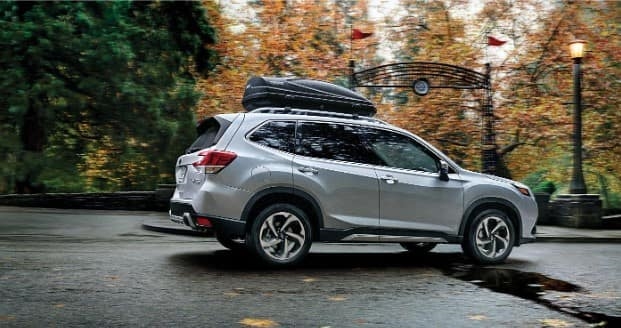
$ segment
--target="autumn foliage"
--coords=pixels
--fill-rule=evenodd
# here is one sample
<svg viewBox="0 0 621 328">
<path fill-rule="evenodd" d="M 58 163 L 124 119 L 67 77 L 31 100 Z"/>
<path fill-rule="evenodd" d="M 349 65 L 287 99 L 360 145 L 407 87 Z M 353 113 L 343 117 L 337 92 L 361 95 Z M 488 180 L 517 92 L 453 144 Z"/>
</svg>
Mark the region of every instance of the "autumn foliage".
<svg viewBox="0 0 621 328">
<path fill-rule="evenodd" d="M 532 186 L 551 180 L 560 190 L 569 183 L 571 165 L 572 101 L 572 78 L 568 44 L 576 38 L 588 40 L 589 48 L 583 67 L 583 79 L 585 170 L 590 190 L 594 192 L 621 191 L 619 175 L 621 168 L 621 115 L 619 111 L 620 83 L 619 3 L 595 1 L 564 1 L 552 3 L 540 0 L 479 2 L 454 0 L 436 1 L 380 1 L 373 4 L 362 1 L 295 0 L 253 2 L 237 8 L 234 15 L 210 1 L 204 2 L 219 36 L 216 48 L 223 62 L 210 77 L 199 81 L 198 88 L 205 94 L 196 110 L 198 116 L 241 110 L 240 103 L 245 83 L 252 75 L 301 76 L 347 85 L 350 72 L 349 60 L 354 59 L 356 71 L 394 62 L 430 61 L 455 65 L 483 72 L 485 62 L 491 62 L 497 148 L 512 178 L 528 181 Z M 481 109 L 484 94 L 475 90 L 438 89 L 423 97 L 417 96 L 409 89 L 361 89 L 357 89 L 378 104 L 378 117 L 421 135 L 445 151 L 467 168 L 481 170 Z M 374 33 L 371 37 L 351 41 L 351 28 Z M 495 47 L 487 45 L 489 35 L 507 43 Z"/>
<path fill-rule="evenodd" d="M 606 207 L 614 203 L 621 207 L 621 83 L 620 40 L 621 2 L 611 1 L 477 0 L 309 0 L 229 1 L 204 0 L 200 3 L 133 2 L 95 3 L 4 3 L 2 62 L 5 70 L 1 117 L 0 192 L 10 192 L 21 183 L 31 190 L 53 185 L 52 190 L 96 190 L 144 188 L 172 180 L 172 163 L 193 136 L 191 121 L 219 113 L 242 111 L 241 101 L 246 81 L 253 76 L 301 76 L 349 86 L 351 72 L 395 62 L 430 62 L 450 64 L 484 73 L 486 63 L 490 63 L 497 149 L 508 174 L 533 186 L 552 183 L 560 193 L 565 191 L 572 173 L 572 61 L 567 50 L 570 41 L 579 38 L 589 42 L 583 65 L 584 172 L 590 192 L 603 194 Z M 410 88 L 356 88 L 378 106 L 378 117 L 414 132 L 436 145 L 466 168 L 481 170 L 482 105 L 486 95 L 480 90 L 432 89 L 428 96 L 416 96 Z M 494 46 L 488 46 L 489 37 L 495 37 Z M 352 31 L 361 36 L 352 41 Z"/>
<path fill-rule="evenodd" d="M 197 115 L 201 117 L 223 112 L 239 111 L 246 81 L 251 77 L 257 75 L 280 76 L 300 76 L 335 82 L 338 78 L 343 83 L 347 82 L 351 26 L 342 24 L 351 11 L 363 11 L 366 7 L 363 0 L 352 6 L 344 6 L 345 1 L 266 1 L 259 3 L 248 2 L 235 19 L 225 16 L 221 8 L 211 1 L 205 1 L 204 4 L 212 18 L 211 23 L 217 29 L 218 41 L 215 47 L 221 57 L 221 63 L 210 76 L 198 82 L 198 89 L 205 94 L 197 107 Z"/>
</svg>

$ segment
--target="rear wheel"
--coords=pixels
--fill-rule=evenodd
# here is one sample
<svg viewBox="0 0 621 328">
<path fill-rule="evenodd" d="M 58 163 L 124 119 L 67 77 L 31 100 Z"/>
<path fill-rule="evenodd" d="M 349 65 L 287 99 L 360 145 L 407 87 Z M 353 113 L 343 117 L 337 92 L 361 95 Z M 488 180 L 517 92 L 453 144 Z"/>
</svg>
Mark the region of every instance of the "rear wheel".
<svg viewBox="0 0 621 328">
<path fill-rule="evenodd" d="M 476 261 L 483 264 L 491 264 L 502 263 L 509 255 L 515 242 L 515 230 L 511 221 L 505 212 L 495 209 L 491 209 L 480 212 L 467 229 L 462 247 L 465 253 Z"/>
<path fill-rule="evenodd" d="M 246 241 L 248 248 L 255 252 L 263 261 L 271 265 L 289 265 L 297 263 L 302 260 L 309 250 L 312 242 L 312 230 L 306 213 L 295 206 L 290 204 L 274 204 L 262 210 L 253 223 L 250 230 L 247 235 Z"/>
<path fill-rule="evenodd" d="M 400 243 L 401 246 L 407 250 L 413 253 L 426 253 L 434 249 L 437 244 L 436 243 L 424 242 L 411 242 L 407 243 Z"/>
</svg>

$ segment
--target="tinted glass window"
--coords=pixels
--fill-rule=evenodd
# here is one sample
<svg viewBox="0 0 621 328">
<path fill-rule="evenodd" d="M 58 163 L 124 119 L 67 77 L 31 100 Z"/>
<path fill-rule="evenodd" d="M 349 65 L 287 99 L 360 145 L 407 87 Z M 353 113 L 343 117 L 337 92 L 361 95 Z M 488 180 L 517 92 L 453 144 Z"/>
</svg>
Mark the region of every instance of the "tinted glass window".
<svg viewBox="0 0 621 328">
<path fill-rule="evenodd" d="M 379 159 L 370 150 L 366 145 L 364 141 L 365 135 L 369 132 L 368 128 L 343 124 L 310 122 L 300 122 L 298 126 L 296 150 L 296 154 L 312 157 L 343 161 L 370 164 L 380 164 Z"/>
<path fill-rule="evenodd" d="M 220 138 L 224 133 L 231 123 L 225 119 L 212 117 L 205 120 L 200 123 L 197 128 L 198 137 L 186 151 L 186 153 L 190 153 L 206 148 L 210 147 L 216 144 Z"/>
<path fill-rule="evenodd" d="M 252 141 L 268 147 L 292 153 L 294 149 L 294 144 L 295 122 L 276 121 L 272 121 L 264 124 L 250 135 L 248 139 Z"/>
<path fill-rule="evenodd" d="M 406 136 L 393 132 L 382 130 L 375 130 L 367 135 L 370 146 L 375 155 L 381 159 L 385 166 L 428 172 L 439 172 L 439 164 L 435 156 L 426 148 L 414 140 Z"/>
</svg>

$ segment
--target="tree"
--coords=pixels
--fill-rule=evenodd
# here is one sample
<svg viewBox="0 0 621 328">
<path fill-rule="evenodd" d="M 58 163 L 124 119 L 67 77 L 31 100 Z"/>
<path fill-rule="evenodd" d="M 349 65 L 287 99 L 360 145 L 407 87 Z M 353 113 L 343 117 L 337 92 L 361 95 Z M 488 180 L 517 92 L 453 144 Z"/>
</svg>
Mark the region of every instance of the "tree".
<svg viewBox="0 0 621 328">
<path fill-rule="evenodd" d="M 199 79 L 198 87 L 206 96 L 201 99 L 197 111 L 199 117 L 210 116 L 218 113 L 240 111 L 245 84 L 249 78 L 256 75 L 279 76 L 297 76 L 311 78 L 346 84 L 349 73 L 348 66 L 351 26 L 344 22 L 351 21 L 351 11 L 359 12 L 357 22 L 361 22 L 366 10 L 366 2 L 362 1 L 301 0 L 297 1 L 250 1 L 233 17 L 221 14 L 224 9 L 213 1 L 204 1 L 203 4 L 211 16 L 215 18 L 213 25 L 221 39 L 214 47 L 222 59 L 210 77 Z"/>
<path fill-rule="evenodd" d="M 482 91 L 443 89 L 434 89 L 427 96 L 417 96 L 409 89 L 386 89 L 374 91 L 370 94 L 378 104 L 380 117 L 392 123 L 407 129 L 430 141 L 447 153 L 459 163 L 471 169 L 478 169 L 482 166 L 480 160 L 481 148 L 481 110 L 485 95 Z M 467 36 L 466 23 L 463 18 L 454 15 L 452 8 L 463 5 L 465 1 L 401 1 L 387 17 L 383 23 L 395 62 L 438 62 L 483 71 L 485 67 L 476 61 L 480 49 L 472 47 L 473 39 Z"/>
<path fill-rule="evenodd" d="M 605 180 L 617 191 L 621 190 L 621 182 L 618 177 L 621 148 L 618 138 L 621 133 L 621 115 L 619 111 L 621 85 L 618 80 L 620 73 L 621 42 L 613 36 L 617 33 L 621 7 L 618 2 L 582 1 L 561 1 L 551 5 L 546 2 L 532 0 L 519 2 L 502 2 L 487 5 L 481 14 L 499 26 L 507 26 L 504 31 L 514 45 L 501 68 L 503 73 L 498 84 L 503 100 L 499 102 L 497 113 L 501 119 L 502 129 L 508 132 L 499 138 L 503 144 L 520 144 L 506 156 L 510 168 L 516 177 L 522 179 L 538 172 L 546 172 L 542 177 L 562 185 L 568 183 L 571 176 L 572 92 L 572 62 L 568 52 L 568 43 L 576 38 L 587 40 L 588 50 L 583 62 L 583 143 L 585 150 L 584 164 L 587 182 L 593 190 Z M 532 12 L 528 20 L 518 14 L 525 11 Z M 523 160 L 532 158 L 539 160 Z"/>
<path fill-rule="evenodd" d="M 214 42 L 214 34 L 200 5 L 196 3 L 90 2 L 2 2 L 0 6 L 0 65 L 5 73 L 1 81 L 0 101 L 5 110 L 0 113 L 0 123 L 3 127 L 2 158 L 4 189 L 22 193 L 49 190 L 84 189 L 127 189 L 139 187 L 152 187 L 159 179 L 170 178 L 171 164 L 193 133 L 192 107 L 198 99 L 194 84 L 195 74 L 205 74 L 213 67 L 215 55 L 203 45 Z"/>
<path fill-rule="evenodd" d="M 202 116 L 239 110 L 245 83 L 251 75 L 299 75 L 335 82 L 347 81 L 349 59 L 354 57 L 357 70 L 397 61 L 428 61 L 452 64 L 483 72 L 486 61 L 492 60 L 492 81 L 498 150 L 512 177 L 521 180 L 535 176 L 561 183 L 569 180 L 571 163 L 571 61 L 567 53 L 567 45 L 574 37 L 589 40 L 591 49 L 584 61 L 584 128 L 587 180 L 591 184 L 606 180 L 611 188 L 621 191 L 619 145 L 621 125 L 619 107 L 619 58 L 621 51 L 617 34 L 621 3 L 608 1 L 488 1 L 479 6 L 481 2 L 462 0 L 413 0 L 387 1 L 382 5 L 360 1 L 296 1 L 250 1 L 248 6 L 236 7 L 237 15 L 219 15 L 222 9 L 212 1 L 203 2 L 215 20 L 213 25 L 221 37 L 215 48 L 223 59 L 211 77 L 199 80 L 199 89 L 209 96 L 202 98 L 197 113 Z M 481 104 L 485 96 L 481 92 L 435 89 L 425 97 L 416 96 L 412 91 L 394 89 L 360 90 L 379 106 L 378 117 L 422 135 L 469 169 L 481 169 Z M 349 43 L 351 26 L 374 32 L 373 37 Z M 503 47 L 485 49 L 488 33 L 509 42 Z M 386 19 L 379 22 L 369 20 L 369 8 L 381 8 Z"/>
<path fill-rule="evenodd" d="M 542 171 L 547 172 L 540 177 L 562 184 L 569 182 L 571 164 L 572 102 L 571 60 L 568 55 L 568 43 L 575 38 L 588 40 L 590 47 L 583 65 L 583 79 L 585 168 L 588 182 L 621 190 L 621 179 L 613 173 L 619 171 L 619 140 L 621 124 L 619 110 L 619 70 L 620 42 L 617 34 L 621 4 L 617 2 L 597 1 L 562 1 L 552 2 L 540 0 L 486 2 L 479 11 L 474 11 L 467 1 L 452 0 L 434 1 L 402 0 L 388 16 L 385 25 L 396 61 L 427 61 L 442 62 L 475 69 L 482 66 L 482 59 L 487 57 L 483 44 L 488 33 L 501 35 L 509 43 L 499 49 L 497 58 L 492 57 L 492 77 L 498 150 L 513 177 L 522 179 Z M 478 169 L 480 127 L 479 118 L 480 98 L 477 94 L 439 90 L 423 98 L 413 95 L 410 90 L 386 90 L 376 95 L 381 108 L 380 114 L 390 121 L 407 128 L 434 142 L 467 167 Z"/>
</svg>

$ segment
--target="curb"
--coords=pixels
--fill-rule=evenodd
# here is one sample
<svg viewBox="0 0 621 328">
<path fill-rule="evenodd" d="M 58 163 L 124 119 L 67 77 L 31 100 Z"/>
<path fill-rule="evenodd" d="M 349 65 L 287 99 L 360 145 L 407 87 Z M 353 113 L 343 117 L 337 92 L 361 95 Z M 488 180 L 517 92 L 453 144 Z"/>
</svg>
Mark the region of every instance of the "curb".
<svg viewBox="0 0 621 328">
<path fill-rule="evenodd" d="M 621 243 L 621 237 L 573 237 L 551 236 L 536 236 L 536 240 L 535 243 Z"/>
<path fill-rule="evenodd" d="M 153 211 L 164 212 L 168 211 L 169 205 L 168 200 L 161 190 L 153 191 L 136 191 L 114 192 L 78 193 L 55 193 L 33 194 L 16 194 L 0 195 L 0 206 L 67 209 L 119 210 L 138 211 Z"/>
</svg>

